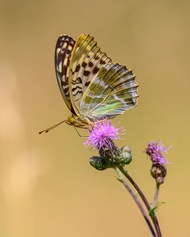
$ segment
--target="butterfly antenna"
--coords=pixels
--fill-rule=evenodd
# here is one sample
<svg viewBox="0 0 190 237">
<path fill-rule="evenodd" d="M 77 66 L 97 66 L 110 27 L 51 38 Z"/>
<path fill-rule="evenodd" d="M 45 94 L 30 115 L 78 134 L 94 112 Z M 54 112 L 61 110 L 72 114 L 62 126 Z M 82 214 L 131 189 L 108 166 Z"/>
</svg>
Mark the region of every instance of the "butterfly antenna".
<svg viewBox="0 0 190 237">
<path fill-rule="evenodd" d="M 53 129 L 57 127 L 61 124 L 67 121 L 65 120 L 62 121 L 46 129 L 39 132 L 39 134 L 46 133 Z"/>
</svg>

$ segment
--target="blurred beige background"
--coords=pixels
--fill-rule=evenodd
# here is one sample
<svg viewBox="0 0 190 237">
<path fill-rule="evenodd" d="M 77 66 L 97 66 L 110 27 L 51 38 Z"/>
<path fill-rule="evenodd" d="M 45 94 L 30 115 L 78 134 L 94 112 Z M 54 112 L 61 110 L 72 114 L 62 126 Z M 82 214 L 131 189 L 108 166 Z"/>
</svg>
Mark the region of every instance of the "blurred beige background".
<svg viewBox="0 0 190 237">
<path fill-rule="evenodd" d="M 38 131 L 64 119 L 70 115 L 59 91 L 56 80 L 54 69 L 54 48 L 58 36 L 65 33 L 77 38 L 82 32 L 88 32 L 95 36 L 101 49 L 107 53 L 113 60 L 132 68 L 140 85 L 139 92 L 139 106 L 114 120 L 115 125 L 119 123 L 126 128 L 126 134 L 123 140 L 117 141 L 120 147 L 127 144 L 132 147 L 133 161 L 128 170 L 142 188 L 151 202 L 153 197 L 154 183 L 149 174 L 150 163 L 143 151 L 148 141 L 153 140 L 162 140 L 168 146 L 173 145 L 166 158 L 173 164 L 168 165 L 168 175 L 165 183 L 161 189 L 160 201 L 165 202 L 157 211 L 164 236 L 185 237 L 190 237 L 189 220 L 189 214 L 190 210 L 189 199 L 190 190 L 189 185 L 190 175 L 189 168 L 190 164 L 189 153 L 189 123 L 190 75 L 189 71 L 190 39 L 190 2 L 173 0 L 142 0 L 68 1 L 64 0 L 46 1 L 0 0 L 0 144 L 0 237 L 72 237 L 141 236 L 146 237 L 151 236 L 138 210 L 128 194 L 119 182 L 115 178 L 113 170 L 98 172 L 89 165 L 89 158 L 96 153 L 83 146 L 84 139 L 79 137 L 74 128 L 64 124 L 48 134 L 38 135 Z"/>
</svg>

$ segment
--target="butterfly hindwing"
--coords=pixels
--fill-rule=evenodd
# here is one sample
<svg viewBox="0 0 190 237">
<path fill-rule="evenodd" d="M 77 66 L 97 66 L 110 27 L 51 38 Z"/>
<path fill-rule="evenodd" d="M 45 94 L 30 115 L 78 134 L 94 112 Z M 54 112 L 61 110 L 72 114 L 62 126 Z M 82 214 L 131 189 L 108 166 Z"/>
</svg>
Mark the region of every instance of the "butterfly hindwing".
<svg viewBox="0 0 190 237">
<path fill-rule="evenodd" d="M 124 66 L 117 64 L 108 64 L 102 67 L 97 75 L 91 82 L 89 86 L 88 90 L 86 90 L 83 96 L 80 106 L 81 113 L 86 115 L 85 116 L 91 120 L 100 120 L 106 118 L 104 117 L 111 118 L 123 113 L 127 109 L 131 108 L 137 104 L 137 88 L 138 86 L 135 80 L 135 76 L 133 74 L 131 70 L 129 70 Z"/>
</svg>

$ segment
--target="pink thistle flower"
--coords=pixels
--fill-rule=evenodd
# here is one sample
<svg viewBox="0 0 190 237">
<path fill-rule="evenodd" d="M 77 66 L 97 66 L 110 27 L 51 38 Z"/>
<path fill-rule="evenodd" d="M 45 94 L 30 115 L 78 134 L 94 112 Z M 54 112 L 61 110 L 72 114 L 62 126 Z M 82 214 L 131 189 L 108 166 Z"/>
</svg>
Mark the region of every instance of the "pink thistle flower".
<svg viewBox="0 0 190 237">
<path fill-rule="evenodd" d="M 165 148 L 163 144 L 161 142 L 157 143 L 159 142 L 150 142 L 149 141 L 148 146 L 145 151 L 148 156 L 149 154 L 149 156 L 151 159 L 153 163 L 153 164 L 157 164 L 164 165 L 167 163 L 169 163 L 163 155 L 162 153 L 167 153 L 167 150 L 170 148 Z"/>
<path fill-rule="evenodd" d="M 90 129 L 88 132 L 89 132 L 89 136 L 87 140 L 84 144 L 85 145 L 90 145 L 96 149 L 99 150 L 102 148 L 109 148 L 107 149 L 112 150 L 113 143 L 112 140 L 116 140 L 119 139 L 119 135 L 122 135 L 124 131 L 122 127 L 118 128 L 114 127 L 109 120 L 105 119 L 106 120 L 95 122 L 94 126 L 91 131 Z M 120 130 L 123 130 L 122 133 L 119 133 Z"/>
</svg>

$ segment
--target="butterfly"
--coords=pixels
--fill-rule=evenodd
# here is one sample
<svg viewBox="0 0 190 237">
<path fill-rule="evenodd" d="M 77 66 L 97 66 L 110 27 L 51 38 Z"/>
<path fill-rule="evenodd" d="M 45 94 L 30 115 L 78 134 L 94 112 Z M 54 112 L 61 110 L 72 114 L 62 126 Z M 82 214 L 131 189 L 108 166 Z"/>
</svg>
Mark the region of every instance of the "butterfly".
<svg viewBox="0 0 190 237">
<path fill-rule="evenodd" d="M 89 34 L 81 34 L 76 41 L 71 37 L 67 35 L 60 35 L 57 41 L 55 51 L 55 67 L 57 82 L 63 98 L 72 115 L 67 119 L 52 127 L 41 132 L 46 132 L 64 122 L 75 127 L 89 129 L 89 127 L 93 126 L 94 122 L 106 119 L 111 119 L 121 114 L 125 111 L 137 105 L 137 100 L 138 96 L 137 89 L 138 85 L 135 79 L 135 75 L 127 68 L 117 63 L 115 65 L 112 61 L 98 46 L 93 36 Z"/>
</svg>

